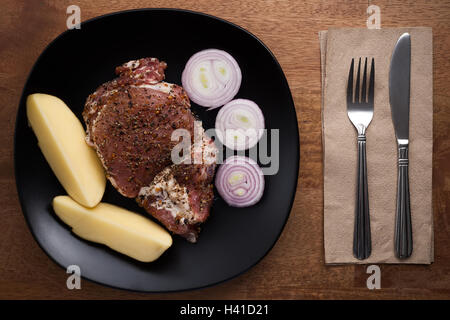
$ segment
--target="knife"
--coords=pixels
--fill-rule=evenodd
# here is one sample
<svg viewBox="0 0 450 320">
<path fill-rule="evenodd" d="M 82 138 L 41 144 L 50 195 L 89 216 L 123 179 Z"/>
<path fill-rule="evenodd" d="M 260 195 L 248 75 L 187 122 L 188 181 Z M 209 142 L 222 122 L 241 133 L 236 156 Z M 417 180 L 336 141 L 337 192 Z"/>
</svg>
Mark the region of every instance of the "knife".
<svg viewBox="0 0 450 320">
<path fill-rule="evenodd" d="M 398 40 L 394 49 L 391 60 L 389 76 L 389 94 L 392 118 L 396 136 L 398 149 L 398 170 L 397 193 L 396 215 L 395 226 L 395 254 L 400 259 L 404 259 L 410 257 L 413 249 L 412 228 L 410 206 L 409 181 L 408 167 L 409 165 L 408 155 L 409 143 L 409 120 L 410 98 L 410 78 L 411 56 L 411 41 L 409 33 L 403 33 Z"/>
</svg>

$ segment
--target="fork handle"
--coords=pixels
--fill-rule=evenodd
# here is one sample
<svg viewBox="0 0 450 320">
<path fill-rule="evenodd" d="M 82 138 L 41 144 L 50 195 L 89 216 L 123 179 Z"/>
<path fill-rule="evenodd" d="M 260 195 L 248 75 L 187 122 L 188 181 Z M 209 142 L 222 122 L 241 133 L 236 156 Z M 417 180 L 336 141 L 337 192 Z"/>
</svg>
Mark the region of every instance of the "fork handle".
<svg viewBox="0 0 450 320">
<path fill-rule="evenodd" d="M 362 260 L 369 257 L 371 253 L 371 235 L 370 226 L 369 203 L 368 191 L 367 174 L 366 149 L 366 136 L 363 134 L 359 134 L 357 139 L 358 147 L 358 161 L 357 184 L 356 195 L 355 218 L 354 229 L 353 252 L 354 255 L 357 259 Z"/>
<path fill-rule="evenodd" d="M 398 148 L 398 175 L 397 198 L 396 214 L 395 237 L 395 250 L 396 256 L 400 259 L 404 259 L 410 257 L 413 249 L 412 228 L 410 206 L 409 179 L 408 168 L 409 168 L 408 151 L 408 145 L 400 145 Z"/>
</svg>

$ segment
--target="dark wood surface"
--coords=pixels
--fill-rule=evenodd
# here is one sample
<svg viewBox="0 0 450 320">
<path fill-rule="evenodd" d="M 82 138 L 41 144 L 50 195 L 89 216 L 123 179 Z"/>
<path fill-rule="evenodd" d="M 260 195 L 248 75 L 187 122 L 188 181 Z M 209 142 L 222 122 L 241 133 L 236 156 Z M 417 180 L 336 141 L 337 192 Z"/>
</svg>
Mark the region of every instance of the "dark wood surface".
<svg viewBox="0 0 450 320">
<path fill-rule="evenodd" d="M 0 241 L 0 298 L 17 299 L 118 299 L 122 298 L 153 299 L 268 299 L 426 298 L 450 299 L 450 47 L 450 2 L 421 0 L 406 4 L 402 1 L 380 1 L 372 2 L 381 8 L 381 27 L 420 26 L 433 26 L 434 56 L 434 108 L 433 199 L 435 230 L 435 264 L 428 266 L 381 265 L 381 290 L 368 290 L 366 286 L 366 266 L 325 266 L 323 251 L 323 193 L 321 131 L 321 103 L 318 31 L 333 27 L 365 27 L 367 16 L 366 10 L 371 1 L 335 1 L 231 0 L 227 1 L 195 0 L 184 1 L 166 0 L 162 1 L 126 0 L 71 1 L 3 0 L 0 12 L 0 199 L 1 206 Z M 286 74 L 295 102 L 300 133 L 301 149 L 299 181 L 294 205 L 288 222 L 281 237 L 273 249 L 258 265 L 239 277 L 216 286 L 187 292 L 166 294 L 146 294 L 117 290 L 83 280 L 81 290 L 67 290 L 66 285 L 67 273 L 46 256 L 36 243 L 27 227 L 18 201 L 13 170 L 13 136 L 16 112 L 22 88 L 33 64 L 47 44 L 66 29 L 66 8 L 72 3 L 80 6 L 82 20 L 115 11 L 145 7 L 178 7 L 208 13 L 240 25 L 260 38 L 274 53 Z"/>
</svg>

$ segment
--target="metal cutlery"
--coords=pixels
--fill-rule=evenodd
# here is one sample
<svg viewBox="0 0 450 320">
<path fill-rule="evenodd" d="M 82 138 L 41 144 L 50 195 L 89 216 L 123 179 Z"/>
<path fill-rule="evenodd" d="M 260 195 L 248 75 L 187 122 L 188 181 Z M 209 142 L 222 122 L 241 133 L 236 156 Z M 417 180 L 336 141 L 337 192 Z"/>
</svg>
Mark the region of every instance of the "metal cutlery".
<svg viewBox="0 0 450 320">
<path fill-rule="evenodd" d="M 368 258 L 371 253 L 371 236 L 370 225 L 369 202 L 367 178 L 366 143 L 366 131 L 373 117 L 374 101 L 374 90 L 375 68 L 374 59 L 372 59 L 369 80 L 367 84 L 367 58 L 365 59 L 362 82 L 360 86 L 361 62 L 361 57 L 359 60 L 356 81 L 354 85 L 354 59 L 352 59 L 349 74 L 347 88 L 347 113 L 350 120 L 356 128 L 358 135 L 357 139 L 358 151 L 357 185 L 356 192 L 355 219 L 354 229 L 353 252 L 354 256 L 360 260 Z"/>
<path fill-rule="evenodd" d="M 409 162 L 408 156 L 409 146 L 409 119 L 410 97 L 410 77 L 411 55 L 411 41 L 409 33 L 405 33 L 400 36 L 394 49 L 391 60 L 389 78 L 389 93 L 392 117 L 397 141 L 398 151 L 398 172 L 396 213 L 395 232 L 395 253 L 398 258 L 403 259 L 410 257 L 413 249 L 412 228 L 410 206 L 409 183 L 409 176 L 408 172 Z"/>
</svg>

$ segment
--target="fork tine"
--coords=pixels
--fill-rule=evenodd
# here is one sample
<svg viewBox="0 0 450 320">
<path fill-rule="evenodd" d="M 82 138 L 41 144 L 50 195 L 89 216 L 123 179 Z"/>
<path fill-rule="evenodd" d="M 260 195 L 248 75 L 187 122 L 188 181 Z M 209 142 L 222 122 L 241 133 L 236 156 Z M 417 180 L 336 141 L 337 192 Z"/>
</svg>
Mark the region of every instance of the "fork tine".
<svg viewBox="0 0 450 320">
<path fill-rule="evenodd" d="M 361 101 L 362 103 L 366 103 L 366 99 L 367 83 L 367 56 L 365 59 L 364 68 L 362 84 L 361 93 Z"/>
<path fill-rule="evenodd" d="M 352 59 L 351 65 L 348 78 L 347 91 L 347 102 L 348 104 L 353 102 L 353 84 L 354 66 L 354 59 Z"/>
<path fill-rule="evenodd" d="M 373 105 L 374 101 L 374 87 L 375 71 L 374 67 L 375 65 L 374 58 L 372 58 L 371 69 L 370 74 L 369 87 L 368 98 L 368 102 Z"/>
<path fill-rule="evenodd" d="M 361 62 L 361 58 L 359 58 L 359 61 L 357 75 L 356 81 L 355 94 L 355 103 L 359 103 L 360 87 L 360 74 Z"/>
</svg>

